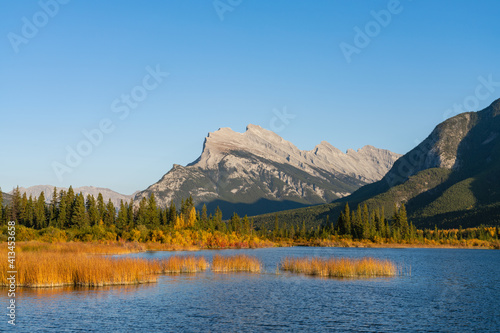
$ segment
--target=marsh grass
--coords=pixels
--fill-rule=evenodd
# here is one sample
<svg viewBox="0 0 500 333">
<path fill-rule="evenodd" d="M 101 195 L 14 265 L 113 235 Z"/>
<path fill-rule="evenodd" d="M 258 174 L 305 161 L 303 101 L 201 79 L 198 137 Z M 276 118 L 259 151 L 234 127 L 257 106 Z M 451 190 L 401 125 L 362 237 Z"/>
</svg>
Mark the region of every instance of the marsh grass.
<svg viewBox="0 0 500 333">
<path fill-rule="evenodd" d="M 281 261 L 281 269 L 290 272 L 325 277 L 351 278 L 354 277 L 376 277 L 393 276 L 398 275 L 400 271 L 394 263 L 388 260 L 383 260 L 367 257 L 359 259 L 341 258 L 330 258 L 326 259 L 320 258 L 291 258 L 287 257 Z"/>
<path fill-rule="evenodd" d="M 149 283 L 157 281 L 156 275 L 163 273 L 193 273 L 206 270 L 209 265 L 204 258 L 174 256 L 163 260 L 155 260 L 124 258 L 114 258 L 98 255 L 70 252 L 21 252 L 16 255 L 17 276 L 16 285 L 20 287 L 31 287 L 35 288 L 42 287 L 77 286 L 96 287 L 111 285 L 119 285 Z M 5 260 L 0 263 L 0 276 L 1 286 L 8 286 L 7 273 L 9 264 Z"/>
<path fill-rule="evenodd" d="M 135 252 L 141 252 L 146 250 L 145 245 L 140 243 L 126 242 L 56 242 L 52 243 L 37 241 L 29 241 L 27 242 L 19 242 L 17 248 L 17 252 L 52 253 L 74 253 L 97 254 L 123 254 Z"/>
<path fill-rule="evenodd" d="M 251 256 L 243 255 L 227 256 L 215 255 L 213 258 L 211 270 L 214 272 L 226 273 L 231 272 L 246 272 L 259 273 L 261 270 L 261 265 L 260 261 L 256 258 Z"/>
<path fill-rule="evenodd" d="M 170 258 L 158 261 L 155 261 L 151 264 L 155 266 L 155 273 L 171 274 L 188 273 L 195 273 L 204 271 L 210 266 L 204 257 L 186 256 L 172 256 Z"/>
</svg>

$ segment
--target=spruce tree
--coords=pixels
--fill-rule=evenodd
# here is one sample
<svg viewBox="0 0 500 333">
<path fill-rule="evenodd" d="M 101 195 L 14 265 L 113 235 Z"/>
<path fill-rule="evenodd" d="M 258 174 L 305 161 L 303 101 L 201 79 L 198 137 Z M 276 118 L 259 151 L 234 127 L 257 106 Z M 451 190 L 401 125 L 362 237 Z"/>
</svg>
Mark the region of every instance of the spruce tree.
<svg viewBox="0 0 500 333">
<path fill-rule="evenodd" d="M 275 216 L 275 220 L 273 232 L 273 240 L 277 240 L 276 239 L 279 233 L 279 222 L 278 215 L 276 212 Z"/>
<path fill-rule="evenodd" d="M 24 225 L 31 228 L 35 227 L 35 202 L 32 197 L 31 194 L 29 198 L 27 201 L 25 209 L 24 220 L 25 218 Z"/>
<path fill-rule="evenodd" d="M 132 229 L 135 225 L 134 207 L 133 199 L 130 199 L 130 201 L 127 207 L 127 215 L 128 221 L 127 226 L 128 224 L 129 229 Z"/>
<path fill-rule="evenodd" d="M 242 233 L 246 235 L 250 233 L 250 223 L 249 219 L 247 215 L 245 215 L 242 222 L 243 226 L 243 231 Z"/>
<path fill-rule="evenodd" d="M 407 239 L 409 236 L 409 226 L 407 218 L 407 214 L 406 209 L 404 203 L 402 203 L 399 210 L 398 214 L 399 220 L 399 225 L 401 230 L 401 234 L 402 238 Z"/>
<path fill-rule="evenodd" d="M 302 239 L 306 238 L 307 234 L 307 232 L 305 224 L 305 220 L 303 220 L 302 227 L 300 231 L 300 236 Z"/>
<path fill-rule="evenodd" d="M 99 222 L 104 220 L 104 216 L 106 212 L 106 206 L 105 206 L 103 197 L 101 193 L 98 193 L 97 202 L 97 206 Z"/>
<path fill-rule="evenodd" d="M 170 203 L 168 217 L 168 221 L 170 225 L 174 225 L 174 224 L 176 220 L 177 214 L 177 210 L 174 202 L 172 200 Z"/>
<path fill-rule="evenodd" d="M 147 205 L 148 205 L 147 201 L 145 197 L 143 197 L 139 203 L 139 206 L 137 212 L 137 216 L 136 223 L 138 226 L 141 225 L 147 225 Z"/>
<path fill-rule="evenodd" d="M 67 222 L 68 216 L 68 205 L 67 203 L 66 192 L 63 190 L 60 191 L 59 200 L 59 210 L 57 219 L 57 223 L 56 227 L 61 229 L 67 227 L 66 220 Z"/>
<path fill-rule="evenodd" d="M 88 218 L 85 206 L 85 202 L 82 193 L 76 195 L 73 210 L 72 212 L 71 223 L 70 225 L 73 226 L 80 228 L 84 228 L 88 226 L 89 225 L 88 220 Z"/>
<path fill-rule="evenodd" d="M 159 219 L 159 215 L 156 201 L 154 193 L 151 193 L 151 194 L 148 201 L 147 207 L 147 211 L 146 215 L 147 225 L 150 229 L 154 229 L 159 227 L 160 223 Z"/>
<path fill-rule="evenodd" d="M 116 211 L 111 199 L 108 199 L 108 202 L 106 206 L 104 218 L 103 223 L 108 227 L 115 224 Z"/>
<path fill-rule="evenodd" d="M 35 216 L 36 222 L 35 221 L 36 228 L 41 229 L 46 227 L 47 226 L 46 219 L 46 209 L 45 196 L 43 191 L 42 191 L 36 202 L 35 212 Z"/>
<path fill-rule="evenodd" d="M 49 226 L 53 226 L 54 228 L 57 224 L 58 208 L 58 196 L 57 189 L 58 188 L 54 187 L 52 196 L 51 201 L 49 207 L 49 218 L 48 216 L 49 222 Z"/>
<path fill-rule="evenodd" d="M 11 208 L 11 212 L 10 220 L 18 222 L 20 221 L 21 205 L 21 196 L 19 188 L 19 186 L 18 186 L 13 190 Z"/>
<path fill-rule="evenodd" d="M 124 200 L 120 200 L 120 205 L 117 218 L 116 221 L 116 225 L 118 229 L 122 230 L 127 224 L 128 219 L 127 216 L 127 209 L 123 201 Z"/>
<path fill-rule="evenodd" d="M 88 216 L 88 218 L 90 226 L 93 226 L 98 225 L 101 219 L 100 216 L 94 196 L 89 194 L 86 199 L 86 208 Z"/>
<path fill-rule="evenodd" d="M 204 228 L 206 227 L 208 221 L 207 210 L 206 204 L 204 204 L 202 208 L 201 221 Z"/>
<path fill-rule="evenodd" d="M 20 211 L 19 218 L 20 219 L 19 224 L 24 225 L 29 227 L 33 227 L 29 225 L 28 226 L 27 215 L 27 205 L 28 201 L 26 192 L 24 192 L 21 199 Z"/>
</svg>

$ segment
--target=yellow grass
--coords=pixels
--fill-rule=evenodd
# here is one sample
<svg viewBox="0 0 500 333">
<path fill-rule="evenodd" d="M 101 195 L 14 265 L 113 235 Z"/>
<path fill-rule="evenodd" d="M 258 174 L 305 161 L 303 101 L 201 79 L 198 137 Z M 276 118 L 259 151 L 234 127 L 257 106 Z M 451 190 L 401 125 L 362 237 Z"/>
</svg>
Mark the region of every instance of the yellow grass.
<svg viewBox="0 0 500 333">
<path fill-rule="evenodd" d="M 228 256 L 215 255 L 213 258 L 211 271 L 216 272 L 220 272 L 224 273 L 231 272 L 246 272 L 259 273 L 261 270 L 261 265 L 260 261 L 256 258 L 251 256 L 243 255 L 238 255 L 227 257 Z"/>
<path fill-rule="evenodd" d="M 127 242 L 56 242 L 52 243 L 37 241 L 30 241 L 26 242 L 17 242 L 17 252 L 41 252 L 45 253 L 49 252 L 58 253 L 74 253 L 97 254 L 121 254 L 145 251 L 144 244 L 139 243 Z"/>
<path fill-rule="evenodd" d="M 371 258 L 352 259 L 344 258 L 331 258 L 327 259 L 319 258 L 290 258 L 288 257 L 281 261 L 281 269 L 292 272 L 325 277 L 367 277 L 390 276 L 394 276 L 398 274 L 398 268 L 394 263 L 388 260 L 383 260 Z"/>
<path fill-rule="evenodd" d="M 159 261 L 154 262 L 156 269 L 156 273 L 194 273 L 204 271 L 208 268 L 209 264 L 204 257 L 186 256 L 174 256 L 167 259 Z"/>
<path fill-rule="evenodd" d="M 26 287 L 86 286 L 94 287 L 98 286 L 132 284 L 155 282 L 156 278 L 155 274 L 164 273 L 192 273 L 205 270 L 209 265 L 204 258 L 186 257 L 171 257 L 167 259 L 154 261 L 145 259 L 113 258 L 96 255 L 90 255 L 82 253 L 52 252 L 21 252 L 16 255 L 17 278 L 16 285 Z M 7 274 L 8 268 L 7 260 L 2 260 L 0 264 L 0 276 L 1 286 L 8 286 Z"/>
</svg>

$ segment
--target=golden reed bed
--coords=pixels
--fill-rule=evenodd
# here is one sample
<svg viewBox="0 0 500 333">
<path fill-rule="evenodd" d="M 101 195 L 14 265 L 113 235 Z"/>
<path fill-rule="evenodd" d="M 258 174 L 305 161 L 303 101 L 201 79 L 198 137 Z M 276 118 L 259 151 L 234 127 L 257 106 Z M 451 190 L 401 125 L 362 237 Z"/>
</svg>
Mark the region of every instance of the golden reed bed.
<svg viewBox="0 0 500 333">
<path fill-rule="evenodd" d="M 156 260 L 121 258 L 111 258 L 98 255 L 91 255 L 80 253 L 28 252 L 21 252 L 16 255 L 17 276 L 16 285 L 24 287 L 86 286 L 94 287 L 99 286 L 147 283 L 156 281 L 156 274 L 167 273 L 193 273 L 206 270 L 209 265 L 203 257 L 180 257 L 176 256 L 163 260 Z M 7 273 L 8 269 L 6 260 L 0 262 L 0 276 L 1 286 L 8 286 Z"/>
<path fill-rule="evenodd" d="M 281 261 L 281 269 L 289 272 L 326 277 L 337 277 L 341 278 L 348 277 L 374 277 L 393 276 L 398 275 L 398 267 L 392 262 L 388 260 L 383 260 L 371 258 L 352 259 L 346 258 L 331 258 L 327 259 L 319 258 L 290 258 L 288 257 Z"/>
<path fill-rule="evenodd" d="M 214 255 L 211 270 L 214 272 L 226 273 L 231 272 L 245 272 L 260 273 L 262 265 L 258 259 L 254 257 L 245 255 L 238 255 L 227 257 L 228 256 Z"/>
</svg>

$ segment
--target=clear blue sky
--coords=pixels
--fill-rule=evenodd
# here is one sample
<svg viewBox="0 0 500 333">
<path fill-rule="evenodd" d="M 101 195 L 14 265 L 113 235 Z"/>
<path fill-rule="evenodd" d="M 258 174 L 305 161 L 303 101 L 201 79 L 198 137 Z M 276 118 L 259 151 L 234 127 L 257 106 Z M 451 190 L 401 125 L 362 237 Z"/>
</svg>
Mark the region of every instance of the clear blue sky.
<svg viewBox="0 0 500 333">
<path fill-rule="evenodd" d="M 275 110 L 285 109 L 296 117 L 277 133 L 302 149 L 310 150 L 323 139 L 342 150 L 359 148 L 367 144 L 404 154 L 428 135 L 435 125 L 451 114 L 447 110 L 458 104 L 478 105 L 480 110 L 500 96 L 500 84 L 484 86 L 476 93 L 480 77 L 500 82 L 499 1 L 402 1 L 396 6 L 387 1 L 316 1 L 220 0 L 218 13 L 212 1 L 70 1 L 55 8 L 53 0 L 31 1 L 4 1 L 0 3 L 0 111 L 0 132 L 2 136 L 0 172 L 0 187 L 9 192 L 14 185 L 27 186 L 40 184 L 107 187 L 126 194 L 143 189 L 160 179 L 175 163 L 184 165 L 199 157 L 205 135 L 221 127 L 229 127 L 241 133 L 250 122 L 271 129 Z M 67 146 L 75 149 L 85 138 L 81 131 L 97 128 L 101 119 L 112 121 L 114 131 L 104 135 L 101 142 L 60 180 L 54 171 L 54 161 L 66 165 Z M 141 100 L 128 116 L 120 119 L 124 105 L 119 99 L 132 91 Z M 156 88 L 145 67 L 155 68 L 170 74 Z M 359 46 L 347 61 L 340 45 Z M 364 33 L 369 32 L 369 43 L 357 35 L 356 26 Z M 377 24 L 371 11 L 379 13 L 390 13 L 390 18 L 381 14 Z M 141 87 L 145 76 L 150 92 Z"/>
</svg>

